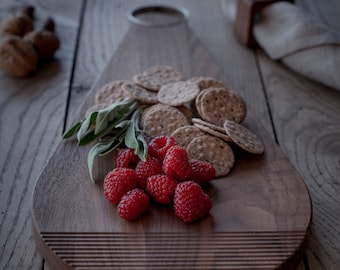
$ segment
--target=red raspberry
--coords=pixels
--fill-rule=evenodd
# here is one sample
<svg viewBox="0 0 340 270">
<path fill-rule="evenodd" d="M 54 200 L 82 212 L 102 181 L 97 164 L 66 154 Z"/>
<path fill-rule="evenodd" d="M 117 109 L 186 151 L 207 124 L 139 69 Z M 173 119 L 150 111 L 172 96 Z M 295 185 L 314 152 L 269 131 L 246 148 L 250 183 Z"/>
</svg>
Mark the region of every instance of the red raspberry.
<svg viewBox="0 0 340 270">
<path fill-rule="evenodd" d="M 148 148 L 149 153 L 153 156 L 161 160 L 163 160 L 167 152 L 172 146 L 177 145 L 177 144 L 176 140 L 172 137 L 168 136 L 159 136 L 157 137 L 156 137 L 149 143 Z"/>
<path fill-rule="evenodd" d="M 135 168 L 136 165 L 140 159 L 139 158 L 136 154 L 135 154 L 133 149 L 128 148 L 126 149 L 119 149 L 116 153 L 114 160 L 114 167 L 133 168 Z"/>
<path fill-rule="evenodd" d="M 181 181 L 189 180 L 191 178 L 192 174 L 192 169 L 189 160 L 187 152 L 184 148 L 178 145 L 171 147 L 167 152 L 163 161 L 163 170 L 165 174 L 178 180 Z"/>
<path fill-rule="evenodd" d="M 171 203 L 174 195 L 175 189 L 178 183 L 177 180 L 174 179 L 166 175 L 155 175 L 153 176 L 152 176 L 147 179 L 146 190 L 151 197 L 157 202 L 163 204 L 167 204 Z"/>
<path fill-rule="evenodd" d="M 110 202 L 114 204 L 118 204 L 123 195 L 137 186 L 137 177 L 135 172 L 133 169 L 125 168 L 115 168 L 106 175 L 104 181 L 104 195 Z"/>
<path fill-rule="evenodd" d="M 178 184 L 175 190 L 174 199 L 174 207 L 176 216 L 177 216 L 185 222 L 189 223 L 201 218 L 207 215 L 212 206 L 212 202 L 210 198 L 202 189 L 200 185 L 192 181 L 187 181 Z"/>
<path fill-rule="evenodd" d="M 204 161 L 198 160 L 192 159 L 194 160 L 190 160 L 191 167 L 193 172 L 191 179 L 195 182 L 201 184 L 208 182 L 214 178 L 216 174 L 215 168 L 211 163 Z"/>
<path fill-rule="evenodd" d="M 147 178 L 153 175 L 161 174 L 162 172 L 162 164 L 159 160 L 154 157 L 148 155 L 146 161 L 144 161 L 140 160 L 137 165 L 135 169 L 135 170 L 137 177 L 138 184 L 137 185 L 138 187 L 144 189 L 146 188 L 146 184 Z"/>
<path fill-rule="evenodd" d="M 144 193 L 144 191 L 140 189 L 136 188 L 128 192 L 123 196 L 118 205 L 118 212 L 119 216 L 126 220 L 131 221 L 135 219 L 140 216 L 149 209 L 150 203 L 150 201 L 148 195 Z"/>
</svg>

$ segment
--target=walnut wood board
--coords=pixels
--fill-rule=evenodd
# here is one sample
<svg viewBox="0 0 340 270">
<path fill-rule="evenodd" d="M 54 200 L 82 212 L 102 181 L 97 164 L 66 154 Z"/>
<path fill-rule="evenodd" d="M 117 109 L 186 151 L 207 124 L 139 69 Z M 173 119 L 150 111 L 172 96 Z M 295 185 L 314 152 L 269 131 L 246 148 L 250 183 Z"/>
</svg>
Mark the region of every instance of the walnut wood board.
<svg viewBox="0 0 340 270">
<path fill-rule="evenodd" d="M 89 147 L 78 147 L 74 139 L 62 141 L 43 171 L 36 185 L 33 197 L 32 216 L 34 236 L 40 251 L 52 268 L 59 269 L 294 269 L 299 262 L 307 244 L 312 213 L 310 197 L 303 180 L 270 136 L 249 111 L 243 124 L 259 135 L 265 144 L 265 154 L 258 156 L 236 150 L 236 160 L 234 168 L 228 176 L 213 180 L 206 190 L 213 200 L 213 206 L 208 217 L 192 224 L 186 224 L 174 216 L 171 207 L 152 206 L 151 210 L 141 218 L 134 222 L 127 222 L 118 216 L 115 207 L 104 198 L 102 185 L 90 181 L 87 168 L 87 155 Z M 115 54 L 95 84 L 86 100 L 79 110 L 75 120 L 80 120 L 88 107 L 93 104 L 93 97 L 96 90 L 109 81 L 116 79 L 128 79 L 152 65 L 159 64 L 171 65 L 179 69 L 187 78 L 199 75 L 212 76 L 227 83 L 228 79 L 223 73 L 184 22 L 175 26 L 154 28 L 132 25 Z M 104 167 L 98 167 L 103 174 Z"/>
</svg>

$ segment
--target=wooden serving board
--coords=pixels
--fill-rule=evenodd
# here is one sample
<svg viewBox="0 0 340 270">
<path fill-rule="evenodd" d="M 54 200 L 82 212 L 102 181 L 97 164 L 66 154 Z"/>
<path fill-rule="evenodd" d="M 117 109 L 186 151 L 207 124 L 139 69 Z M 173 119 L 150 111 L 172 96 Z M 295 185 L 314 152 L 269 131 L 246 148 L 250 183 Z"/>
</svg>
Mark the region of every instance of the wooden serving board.
<svg viewBox="0 0 340 270">
<path fill-rule="evenodd" d="M 261 155 L 248 154 L 242 151 L 236 151 L 236 160 L 235 165 L 229 175 L 212 181 L 207 190 L 213 201 L 213 206 L 208 217 L 192 224 L 186 224 L 176 217 L 171 208 L 153 205 L 150 211 L 135 222 L 127 222 L 119 217 L 115 207 L 104 198 L 102 185 L 90 182 L 87 166 L 88 147 L 78 147 L 75 139 L 63 140 L 39 177 L 33 197 L 32 215 L 34 236 L 40 251 L 52 268 L 57 269 L 294 269 L 300 260 L 308 238 L 312 213 L 310 197 L 303 181 L 286 157 L 260 124 L 249 112 L 243 124 L 262 138 L 265 145 L 265 153 Z M 122 43 L 94 86 L 90 94 L 80 109 L 75 120 L 81 120 L 86 109 L 92 105 L 95 91 L 107 82 L 117 79 L 131 79 L 133 75 L 142 72 L 145 68 L 158 64 L 172 65 L 181 71 L 186 78 L 200 75 L 211 76 L 228 83 L 226 77 L 184 22 L 170 27 L 145 27 L 132 24 Z"/>
</svg>

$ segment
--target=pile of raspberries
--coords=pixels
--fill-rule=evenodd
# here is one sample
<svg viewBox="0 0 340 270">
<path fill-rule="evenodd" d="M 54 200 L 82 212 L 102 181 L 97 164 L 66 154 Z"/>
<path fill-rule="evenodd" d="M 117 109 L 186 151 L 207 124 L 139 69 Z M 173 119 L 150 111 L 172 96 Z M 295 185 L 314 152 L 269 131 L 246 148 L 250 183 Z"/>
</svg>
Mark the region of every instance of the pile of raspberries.
<svg viewBox="0 0 340 270">
<path fill-rule="evenodd" d="M 117 205 L 118 214 L 122 218 L 129 221 L 133 221 L 149 210 L 151 200 L 159 204 L 170 205 L 173 207 L 175 215 L 187 223 L 200 219 L 207 215 L 212 206 L 211 198 L 202 189 L 201 185 L 210 181 L 215 177 L 215 169 L 213 165 L 204 161 L 189 159 L 186 149 L 180 146 L 173 137 L 167 136 L 160 136 L 153 139 L 148 146 L 148 153 L 146 161 L 141 161 L 132 149 L 119 149 L 116 154 L 114 162 L 114 169 L 107 174 L 104 180 L 104 195 L 112 204 Z"/>
</svg>

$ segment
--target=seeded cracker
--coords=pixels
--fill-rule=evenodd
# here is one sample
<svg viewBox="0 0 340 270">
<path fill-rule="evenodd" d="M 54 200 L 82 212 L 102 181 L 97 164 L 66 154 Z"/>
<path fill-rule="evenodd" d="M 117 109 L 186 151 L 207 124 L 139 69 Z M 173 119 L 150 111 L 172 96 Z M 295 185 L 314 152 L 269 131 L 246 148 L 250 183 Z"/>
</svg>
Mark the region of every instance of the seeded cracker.
<svg viewBox="0 0 340 270">
<path fill-rule="evenodd" d="M 147 110 L 144 111 L 141 117 L 141 125 L 143 130 L 151 139 L 157 136 L 164 135 L 169 136 L 178 128 L 182 126 L 188 125 L 188 122 L 185 116 L 177 109 L 173 107 L 167 105 L 161 104 L 157 104 L 152 106 Z"/>
<path fill-rule="evenodd" d="M 101 88 L 98 90 L 95 96 L 95 104 L 101 104 L 103 103 L 110 104 L 117 101 L 120 101 L 128 97 L 127 93 L 126 93 L 122 87 L 124 83 L 125 83 L 129 82 L 125 80 L 116 80 L 106 84 Z"/>
<path fill-rule="evenodd" d="M 210 128 L 207 126 L 202 125 L 200 124 L 194 123 L 194 126 L 198 128 L 204 132 L 216 137 L 224 140 L 225 141 L 230 142 L 231 140 L 231 139 L 225 132 L 223 133 L 220 132 Z"/>
<path fill-rule="evenodd" d="M 133 77 L 133 81 L 137 84 L 152 91 L 159 91 L 162 85 L 182 80 L 182 76 L 180 72 L 174 68 L 169 66 L 163 65 L 157 65 L 159 66 L 154 66 L 149 68 L 142 73 L 143 74 L 138 74 Z"/>
<path fill-rule="evenodd" d="M 127 92 L 129 96 L 143 103 L 150 104 L 154 104 L 158 103 L 157 94 L 154 92 L 148 90 L 137 85 L 133 83 L 127 83 L 123 85 L 123 89 Z"/>
<path fill-rule="evenodd" d="M 186 106 L 186 104 L 184 105 L 175 107 L 180 111 L 181 111 L 186 117 L 189 123 L 191 123 L 191 119 L 193 118 L 193 113 L 194 113 L 192 109 L 191 110 L 191 106 Z"/>
<path fill-rule="evenodd" d="M 205 93 L 206 92 L 202 91 L 196 96 L 195 101 L 195 106 L 196 110 L 200 116 L 202 116 L 201 103 L 202 105 L 201 99 L 202 101 L 202 97 Z"/>
<path fill-rule="evenodd" d="M 192 118 L 192 122 L 195 124 L 197 124 L 205 126 L 210 128 L 221 133 L 226 134 L 225 129 L 223 127 L 219 126 L 216 125 L 203 120 L 199 118 Z"/>
<path fill-rule="evenodd" d="M 245 103 L 241 97 L 235 93 L 225 88 L 209 88 L 202 91 L 203 94 L 200 100 L 200 105 L 201 115 L 204 120 L 211 122 L 222 127 L 226 119 L 227 120 L 233 120 L 239 123 L 245 118 L 246 114 L 246 107 Z"/>
<path fill-rule="evenodd" d="M 175 81 L 179 81 L 183 78 L 181 73 L 175 68 L 171 66 L 165 65 L 156 65 L 148 68 L 142 73 L 152 75 L 162 78 L 166 78 L 171 79 Z"/>
<path fill-rule="evenodd" d="M 136 84 L 149 90 L 152 91 L 158 92 L 161 86 L 164 84 L 168 83 L 169 82 L 165 80 L 154 76 L 153 75 L 143 74 L 138 74 L 133 77 L 133 80 Z"/>
<path fill-rule="evenodd" d="M 224 88 L 226 87 L 223 82 L 217 80 L 211 77 L 208 77 L 200 76 L 198 77 L 194 77 L 188 80 L 189 81 L 198 84 L 199 87 L 201 91 L 208 88 L 213 87 Z"/>
<path fill-rule="evenodd" d="M 227 134 L 229 135 L 233 142 L 246 151 L 255 154 L 262 154 L 264 151 L 264 147 L 262 141 L 253 133 L 250 130 L 243 126 L 233 121 L 228 121 L 228 120 L 224 122 L 224 127 L 225 129 Z"/>
<path fill-rule="evenodd" d="M 175 138 L 175 139 L 182 147 L 187 148 L 190 143 L 194 138 L 199 137 L 204 135 L 206 134 L 199 129 L 198 128 L 191 125 L 188 125 L 177 128 L 171 135 L 171 136 Z"/>
<path fill-rule="evenodd" d="M 230 171 L 234 164 L 235 159 L 234 158 L 234 154 L 232 150 L 228 144 L 222 140 L 218 138 L 208 135 L 203 135 L 205 136 L 198 137 L 192 140 L 187 149 L 190 159 L 196 159 L 205 161 L 209 162 L 214 165 L 216 172 L 216 177 L 227 175 Z"/>
<path fill-rule="evenodd" d="M 184 81 L 180 81 L 178 82 L 170 83 L 162 86 L 157 94 L 157 95 L 159 102 L 172 106 L 178 106 L 182 105 L 191 101 L 196 97 L 199 92 L 199 88 L 196 84 Z"/>
</svg>

